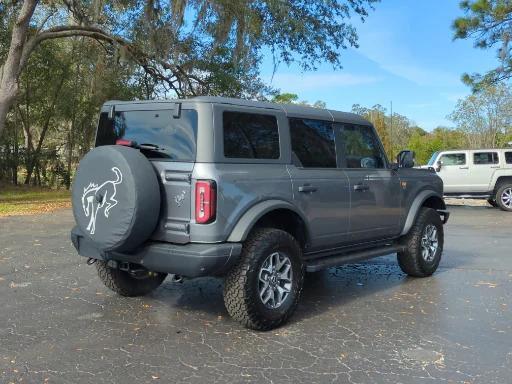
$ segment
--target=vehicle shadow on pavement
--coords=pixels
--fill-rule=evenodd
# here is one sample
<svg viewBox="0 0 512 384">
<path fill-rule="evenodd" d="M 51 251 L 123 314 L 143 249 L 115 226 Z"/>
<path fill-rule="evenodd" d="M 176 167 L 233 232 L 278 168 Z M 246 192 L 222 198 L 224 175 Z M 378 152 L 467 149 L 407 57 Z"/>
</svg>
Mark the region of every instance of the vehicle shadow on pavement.
<svg viewBox="0 0 512 384">
<path fill-rule="evenodd" d="M 441 266 L 432 277 L 424 278 L 411 278 L 404 274 L 400 269 L 396 261 L 396 256 L 388 256 L 361 263 L 341 266 L 314 273 L 307 273 L 302 296 L 297 310 L 290 320 L 290 324 L 313 318 L 333 309 L 337 312 L 352 311 L 360 305 L 372 303 L 380 303 L 389 300 L 390 296 L 406 294 L 413 295 L 415 291 L 426 291 L 434 294 L 439 290 L 437 281 L 442 274 L 455 266 Z M 152 296 L 169 306 L 173 309 L 205 314 L 204 319 L 210 316 L 229 318 L 224 306 L 222 297 L 223 281 L 217 278 L 199 278 L 181 283 L 172 283 L 168 281 L 156 292 Z"/>
</svg>

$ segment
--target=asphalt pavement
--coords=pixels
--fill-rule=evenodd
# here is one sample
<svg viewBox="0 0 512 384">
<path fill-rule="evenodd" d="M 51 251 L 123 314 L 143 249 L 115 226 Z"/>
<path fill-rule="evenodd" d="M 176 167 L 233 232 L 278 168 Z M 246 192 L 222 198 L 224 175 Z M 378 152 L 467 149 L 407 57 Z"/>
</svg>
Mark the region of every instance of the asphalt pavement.
<svg viewBox="0 0 512 384">
<path fill-rule="evenodd" d="M 228 317 L 222 301 L 222 279 L 204 278 L 173 284 L 169 279 L 148 297 L 130 299 L 117 296 L 102 285 L 93 268 L 76 255 L 69 239 L 69 231 L 73 223 L 71 211 L 63 210 L 47 215 L 0 218 L 0 383 L 227 383 L 486 383 L 512 383 L 512 214 L 485 207 L 450 207 L 453 214 L 446 228 L 445 252 L 438 272 L 429 278 L 417 279 L 404 276 L 391 256 L 332 269 L 307 276 L 302 300 L 291 322 L 276 330 L 264 333 L 246 330 Z"/>
</svg>

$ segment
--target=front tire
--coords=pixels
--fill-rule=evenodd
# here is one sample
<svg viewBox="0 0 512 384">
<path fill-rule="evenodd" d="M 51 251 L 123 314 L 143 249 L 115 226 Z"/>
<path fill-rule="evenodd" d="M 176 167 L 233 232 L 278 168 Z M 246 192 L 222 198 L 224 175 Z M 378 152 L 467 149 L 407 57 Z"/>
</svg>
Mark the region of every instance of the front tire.
<svg viewBox="0 0 512 384">
<path fill-rule="evenodd" d="M 496 195 L 496 202 L 499 208 L 505 211 L 512 212 L 512 184 L 502 184 L 498 189 Z"/>
<path fill-rule="evenodd" d="M 146 275 L 136 277 L 126 271 L 109 267 L 106 261 L 97 260 L 95 264 L 100 279 L 106 287 L 122 296 L 133 297 L 146 295 L 160 286 L 165 279 L 167 275 L 163 273 L 152 272 L 148 271 Z"/>
<path fill-rule="evenodd" d="M 248 238 L 244 244 L 240 261 L 227 275 L 224 288 L 224 300 L 227 311 L 236 320 L 246 327 L 257 330 L 269 330 L 277 327 L 286 322 L 296 309 L 302 289 L 305 269 L 302 259 L 302 250 L 295 238 L 285 231 L 272 228 L 263 228 L 257 230 Z"/>
<path fill-rule="evenodd" d="M 499 207 L 495 199 L 494 198 L 491 198 L 487 199 L 487 201 L 492 207 L 497 208 Z"/>
<path fill-rule="evenodd" d="M 405 247 L 404 251 L 398 253 L 398 263 L 403 272 L 414 277 L 426 277 L 432 275 L 437 269 L 440 262 L 444 243 L 444 234 L 442 221 L 438 213 L 434 209 L 423 207 L 420 211 L 413 226 L 408 234 L 402 238 L 402 243 Z"/>
</svg>

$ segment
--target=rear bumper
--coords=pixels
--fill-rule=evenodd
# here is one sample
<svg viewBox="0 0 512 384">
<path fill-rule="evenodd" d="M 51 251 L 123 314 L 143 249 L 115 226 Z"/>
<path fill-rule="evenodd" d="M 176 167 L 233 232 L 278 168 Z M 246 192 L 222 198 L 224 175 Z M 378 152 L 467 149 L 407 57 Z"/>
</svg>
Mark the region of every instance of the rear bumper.
<svg viewBox="0 0 512 384">
<path fill-rule="evenodd" d="M 235 264 L 241 253 L 242 243 L 217 243 L 205 244 L 191 243 L 183 245 L 161 242 L 147 242 L 132 253 L 104 252 L 96 248 L 93 242 L 83 235 L 79 227 L 74 227 L 70 234 L 72 242 L 79 255 L 89 258 L 108 261 L 112 260 L 140 264 L 150 271 L 176 274 L 188 277 L 211 276 L 224 274 Z"/>
</svg>

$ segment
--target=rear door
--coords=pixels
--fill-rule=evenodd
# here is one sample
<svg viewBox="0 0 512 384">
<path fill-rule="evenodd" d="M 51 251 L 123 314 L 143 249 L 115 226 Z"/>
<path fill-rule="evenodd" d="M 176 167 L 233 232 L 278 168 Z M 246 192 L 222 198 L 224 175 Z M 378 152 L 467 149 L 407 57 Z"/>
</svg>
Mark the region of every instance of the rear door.
<svg viewBox="0 0 512 384">
<path fill-rule="evenodd" d="M 156 171 L 161 187 L 161 212 L 159 224 L 152 236 L 152 240 L 158 240 L 177 243 L 188 243 L 190 238 L 189 227 L 191 216 L 191 176 L 194 166 L 196 154 L 196 144 L 198 115 L 196 110 L 187 108 L 175 103 L 141 103 L 137 104 L 116 105 L 113 120 L 109 120 L 106 112 L 101 114 L 97 137 L 96 145 L 109 145 L 116 144 L 130 145 L 137 149 L 150 160 Z"/>
<path fill-rule="evenodd" d="M 468 151 L 455 151 L 453 152 L 443 152 L 437 161 L 442 165 L 437 175 L 443 180 L 444 186 L 444 193 L 447 194 L 453 193 L 457 194 L 472 192 L 473 190 L 471 186 L 472 182 L 470 176 L 471 175 L 468 156 Z"/>
<path fill-rule="evenodd" d="M 471 153 L 472 163 L 470 181 L 471 179 L 472 192 L 480 192 L 485 193 L 490 192 L 490 184 L 495 171 L 500 168 L 500 161 L 498 151 L 476 151 Z"/>
<path fill-rule="evenodd" d="M 345 242 L 349 239 L 350 207 L 350 195 L 348 178 L 342 169 L 337 168 L 337 161 L 335 139 L 332 121 L 330 121 L 293 117 L 289 119 L 292 148 L 292 165 L 288 167 L 292 180 L 293 195 L 296 203 L 307 217 L 310 226 L 312 247 L 324 248 L 330 246 L 335 246 Z"/>
<path fill-rule="evenodd" d="M 389 168 L 382 147 L 374 129 L 370 126 L 353 124 L 338 123 L 334 124 L 340 135 L 340 147 L 342 158 L 342 165 L 349 179 L 351 199 L 350 220 L 351 241 L 356 242 L 380 239 L 396 235 L 400 232 L 401 209 L 401 195 L 400 180 L 397 172 Z"/>
</svg>

